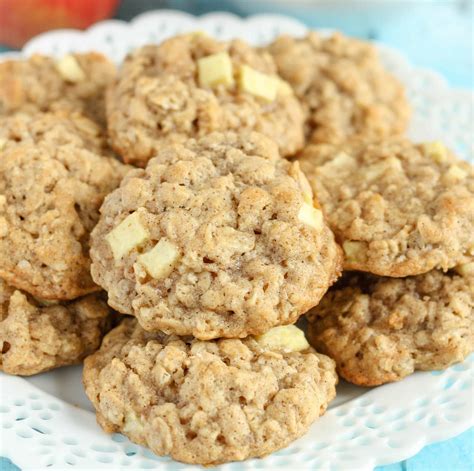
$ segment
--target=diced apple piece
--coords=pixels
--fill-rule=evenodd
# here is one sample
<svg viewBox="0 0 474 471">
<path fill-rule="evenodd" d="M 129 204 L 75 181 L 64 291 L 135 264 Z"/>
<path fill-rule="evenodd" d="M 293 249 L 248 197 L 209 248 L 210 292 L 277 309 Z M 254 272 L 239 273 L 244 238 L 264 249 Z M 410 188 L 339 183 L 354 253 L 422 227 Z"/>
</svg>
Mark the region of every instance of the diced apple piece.
<svg viewBox="0 0 474 471">
<path fill-rule="evenodd" d="M 314 208 L 314 205 L 304 202 L 298 213 L 298 218 L 301 222 L 319 230 L 323 224 L 323 215 L 321 210 Z"/>
<path fill-rule="evenodd" d="M 469 276 L 474 275 L 474 262 L 471 262 L 459 265 L 454 269 L 461 275 L 464 276 Z"/>
<path fill-rule="evenodd" d="M 246 65 L 242 65 L 241 67 L 239 79 L 239 86 L 242 91 L 249 93 L 262 99 L 269 102 L 274 101 L 277 95 L 278 84 L 274 77 L 260 72 Z"/>
<path fill-rule="evenodd" d="M 86 75 L 73 55 L 66 55 L 56 63 L 56 67 L 59 73 L 64 80 L 74 83 L 77 83 L 86 80 Z"/>
<path fill-rule="evenodd" d="M 303 196 L 304 200 L 307 204 L 313 205 L 313 192 L 310 184 L 305 174 L 301 171 L 300 166 L 298 160 L 292 163 L 290 169 L 290 173 L 289 171 L 291 177 L 296 180 Z"/>
<path fill-rule="evenodd" d="M 453 182 L 460 181 L 466 178 L 468 174 L 468 172 L 459 166 L 457 165 L 451 165 L 447 171 L 444 175 L 444 180 L 448 181 L 449 182 Z"/>
<path fill-rule="evenodd" d="M 139 263 L 144 266 L 149 275 L 158 280 L 165 278 L 170 274 L 180 257 L 178 249 L 175 245 L 163 237 L 155 246 L 155 247 L 146 253 L 139 256 L 138 259 Z"/>
<path fill-rule="evenodd" d="M 273 77 L 276 82 L 277 88 L 277 94 L 284 96 L 293 95 L 294 93 L 292 88 L 290 84 L 281 78 L 277 76 Z"/>
<path fill-rule="evenodd" d="M 303 172 L 302 173 L 301 170 L 298 173 L 298 179 L 299 185 L 302 191 L 303 197 L 305 201 L 308 205 L 313 205 L 313 194 L 311 186 L 309 182 Z"/>
<path fill-rule="evenodd" d="M 119 260 L 133 249 L 141 245 L 149 239 L 149 233 L 146 227 L 140 222 L 140 213 L 136 211 L 128 216 L 105 237 L 111 248 L 115 260 Z"/>
<path fill-rule="evenodd" d="M 343 244 L 343 250 L 348 261 L 353 262 L 360 262 L 365 260 L 366 256 L 366 243 L 359 241 L 345 241 Z"/>
<path fill-rule="evenodd" d="M 397 171 L 397 172 L 402 170 L 402 166 L 400 161 L 394 157 L 392 157 L 385 160 L 379 162 L 368 167 L 365 176 L 370 180 L 378 179 L 387 172 L 392 171 Z"/>
<path fill-rule="evenodd" d="M 335 157 L 324 164 L 321 168 L 324 174 L 328 173 L 332 175 L 338 175 L 342 171 L 352 168 L 356 162 L 354 158 L 345 152 L 341 152 L 335 156 Z"/>
<path fill-rule="evenodd" d="M 441 163 L 445 161 L 448 155 L 447 150 L 443 143 L 439 141 L 432 142 L 428 142 L 421 145 L 424 152 L 430 157 L 437 162 Z"/>
<path fill-rule="evenodd" d="M 143 421 L 133 412 L 129 412 L 131 413 L 126 413 L 124 418 L 123 425 L 123 433 L 129 433 L 142 434 L 144 430 Z"/>
<path fill-rule="evenodd" d="M 303 331 L 294 325 L 288 325 L 286 326 L 279 326 L 273 328 L 264 334 L 256 337 L 257 342 L 266 349 L 274 351 L 293 352 L 303 351 L 309 348 L 310 346 L 306 339 Z"/>
<path fill-rule="evenodd" d="M 198 60 L 198 78 L 200 86 L 205 87 L 214 87 L 220 84 L 227 86 L 232 86 L 234 82 L 233 75 L 233 68 L 231 60 L 229 56 L 225 51 L 208 56 L 202 58 Z"/>
<path fill-rule="evenodd" d="M 208 33 L 206 31 L 200 30 L 195 30 L 197 31 L 193 31 L 189 33 L 188 33 L 190 37 L 194 38 L 205 37 L 209 37 Z"/>
</svg>

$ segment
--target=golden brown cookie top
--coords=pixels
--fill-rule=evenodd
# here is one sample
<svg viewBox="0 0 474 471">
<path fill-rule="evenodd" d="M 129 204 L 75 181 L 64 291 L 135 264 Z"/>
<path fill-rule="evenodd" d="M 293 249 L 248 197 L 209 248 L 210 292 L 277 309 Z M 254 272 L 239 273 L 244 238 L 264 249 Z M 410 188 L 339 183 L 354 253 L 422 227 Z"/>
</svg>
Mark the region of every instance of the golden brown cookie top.
<svg viewBox="0 0 474 471">
<path fill-rule="evenodd" d="M 313 346 L 335 360 L 340 374 L 349 381 L 359 385 L 372 386 L 399 380 L 417 370 L 443 369 L 456 362 L 462 361 L 474 348 L 474 260 L 468 265 L 461 266 L 458 273 L 454 271 L 444 274 L 440 271 L 434 270 L 422 275 L 400 279 L 381 277 L 365 274 L 348 273 L 322 300 L 320 304 L 307 314 L 309 321 L 308 338 Z"/>
<path fill-rule="evenodd" d="M 279 73 L 294 89 L 306 113 L 306 138 L 313 142 L 339 142 L 355 136 L 372 137 L 380 137 L 403 133 L 407 126 L 410 110 L 401 84 L 383 67 L 373 46 L 366 42 L 344 36 L 338 33 L 327 36 L 311 31 L 306 37 L 297 39 L 289 36 L 282 36 L 278 38 L 266 48 L 274 59 Z"/>
<path fill-rule="evenodd" d="M 32 375 L 59 367 L 79 363 L 86 356 L 94 352 L 99 347 L 103 336 L 109 327 L 111 310 L 107 305 L 101 294 L 93 294 L 74 301 L 65 303 L 41 301 L 9 286 L 0 278 L 0 370 L 13 375 Z"/>
<path fill-rule="evenodd" d="M 215 131 L 259 131 L 276 141 L 283 155 L 293 154 L 303 146 L 303 116 L 301 108 L 290 87 L 276 76 L 276 69 L 272 59 L 267 53 L 260 52 L 239 40 L 220 42 L 201 34 L 189 34 L 172 38 L 159 45 L 148 45 L 134 51 L 124 61 L 117 82 L 108 95 L 107 106 L 108 125 L 112 144 L 127 162 L 142 166 L 168 141 L 182 140 L 191 137 L 200 137 Z"/>
<path fill-rule="evenodd" d="M 51 111 L 64 110 L 81 112 L 101 125 L 105 125 L 105 113 L 104 96 L 106 87 L 113 81 L 116 73 L 115 66 L 102 54 L 94 52 L 70 54 L 58 59 L 36 54 L 27 59 L 5 61 L 0 63 L 0 115 L 9 115 L 19 112 L 32 114 L 41 111 Z"/>
<path fill-rule="evenodd" d="M 244 337 L 249 334 L 260 334 L 274 326 L 292 323 L 309 308 L 314 306 L 339 274 L 340 260 L 339 249 L 320 212 L 312 206 L 311 190 L 298 165 L 280 158 L 275 144 L 261 134 L 214 133 L 197 141 L 193 140 L 161 150 L 145 169 L 132 171 L 124 180 L 119 188 L 107 197 L 101 209 L 101 218 L 92 235 L 92 276 L 108 293 L 110 305 L 121 312 L 135 315 L 146 330 L 158 330 L 205 339 L 220 337 Z"/>
<path fill-rule="evenodd" d="M 386 141 L 368 143 L 357 140 L 343 145 L 314 145 L 306 148 L 299 162 L 309 181 L 327 219 L 345 253 L 345 269 L 366 271 L 385 276 L 406 276 L 424 273 L 434 268 L 447 269 L 466 261 L 474 252 L 474 169 L 469 163 L 459 160 L 439 142 L 416 145 L 406 140 L 391 139 Z"/>
<path fill-rule="evenodd" d="M 87 394 L 97 411 L 98 422 L 108 432 L 122 432 L 135 442 L 147 446 L 157 455 L 168 455 L 179 461 L 209 465 L 265 455 L 283 447 L 303 434 L 314 420 L 325 411 L 328 402 L 334 398 L 337 379 L 332 360 L 309 349 L 295 352 L 283 352 L 266 348 L 253 338 L 206 341 L 145 332 L 133 318 L 126 318 L 121 325 L 107 335 L 99 351 L 86 359 L 83 378 Z"/>
<path fill-rule="evenodd" d="M 98 289 L 90 277 L 89 234 L 99 217 L 99 208 L 105 195 L 118 185 L 128 168 L 114 159 L 98 155 L 73 145 L 58 146 L 51 144 L 24 144 L 11 147 L 2 153 L 0 160 L 0 276 L 10 284 L 44 299 L 71 299 Z"/>
</svg>

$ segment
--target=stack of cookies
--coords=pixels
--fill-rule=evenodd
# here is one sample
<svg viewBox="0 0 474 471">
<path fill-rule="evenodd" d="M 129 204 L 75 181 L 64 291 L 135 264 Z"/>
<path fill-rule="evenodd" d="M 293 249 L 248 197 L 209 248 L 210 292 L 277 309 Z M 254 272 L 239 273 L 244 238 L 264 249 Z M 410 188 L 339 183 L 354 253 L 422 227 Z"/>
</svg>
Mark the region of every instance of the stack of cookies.
<svg viewBox="0 0 474 471">
<path fill-rule="evenodd" d="M 115 66 L 102 56 L 93 53 L 67 56 L 58 62 L 44 56 L 36 56 L 24 61 L 9 61 L 0 63 L 0 368 L 9 374 L 29 375 L 80 362 L 99 347 L 104 334 L 112 325 L 112 309 L 106 304 L 106 298 L 90 277 L 89 234 L 99 218 L 99 209 L 104 197 L 118 185 L 129 168 L 108 154 L 105 132 L 105 89 L 115 76 Z"/>
<path fill-rule="evenodd" d="M 352 383 L 364 386 L 374 386 L 401 379 L 417 370 L 441 369 L 464 359 L 474 349 L 474 174 L 472 166 L 456 158 L 440 143 L 417 145 L 399 138 L 375 142 L 354 142 L 340 145 L 308 146 L 301 160 L 329 223 L 344 251 L 344 267 L 348 271 L 318 306 L 308 313 L 310 342 L 320 351 L 327 353 L 336 361 L 339 374 Z"/>
<path fill-rule="evenodd" d="M 326 38 L 312 32 L 302 40 L 283 36 L 264 48 L 256 49 L 239 40 L 220 42 L 198 32 L 140 48 L 127 56 L 117 75 L 106 59 L 96 54 L 69 55 L 56 62 L 44 56 L 0 65 L 0 214 L 0 347 L 0 367 L 11 374 L 31 374 L 84 359 L 84 389 L 96 409 L 98 422 L 107 432 L 121 432 L 156 453 L 186 462 L 208 465 L 267 455 L 303 435 L 335 396 L 338 374 L 357 385 L 375 385 L 402 378 L 416 369 L 442 368 L 465 357 L 474 347 L 474 170 L 454 156 L 440 143 L 414 145 L 403 137 L 410 114 L 402 86 L 382 67 L 372 46 L 337 34 Z M 309 321 L 308 340 L 294 323 L 305 313 Z"/>
</svg>

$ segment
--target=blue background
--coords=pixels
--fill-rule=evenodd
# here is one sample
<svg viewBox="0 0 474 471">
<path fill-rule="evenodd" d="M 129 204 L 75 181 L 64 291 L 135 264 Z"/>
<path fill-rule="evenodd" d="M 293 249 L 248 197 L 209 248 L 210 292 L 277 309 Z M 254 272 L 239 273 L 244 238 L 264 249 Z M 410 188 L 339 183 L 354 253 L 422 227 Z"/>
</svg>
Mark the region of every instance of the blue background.
<svg viewBox="0 0 474 471">
<path fill-rule="evenodd" d="M 473 0 L 349 0 L 289 1 L 285 3 L 277 1 L 254 0 L 171 0 L 166 2 L 158 0 L 123 0 L 116 14 L 117 18 L 128 20 L 144 11 L 161 7 L 176 8 L 195 14 L 218 10 L 230 11 L 243 16 L 254 13 L 268 12 L 285 14 L 296 17 L 311 27 L 334 28 L 361 38 L 378 40 L 401 50 L 415 64 L 436 70 L 444 76 L 452 86 L 474 89 L 474 23 Z M 414 457 L 402 462 L 377 468 L 378 471 L 474 471 L 474 430 L 472 428 L 456 438 L 426 447 Z M 0 471 L 11 471 L 19 469 L 8 460 L 0 457 Z"/>
</svg>

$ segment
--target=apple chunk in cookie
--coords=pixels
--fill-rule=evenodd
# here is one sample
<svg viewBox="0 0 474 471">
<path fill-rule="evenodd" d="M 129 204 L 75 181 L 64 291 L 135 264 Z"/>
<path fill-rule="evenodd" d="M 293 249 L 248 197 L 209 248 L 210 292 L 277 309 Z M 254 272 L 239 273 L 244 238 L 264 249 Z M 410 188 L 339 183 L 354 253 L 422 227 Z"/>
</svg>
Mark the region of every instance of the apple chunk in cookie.
<svg viewBox="0 0 474 471">
<path fill-rule="evenodd" d="M 233 68 L 231 58 L 227 52 L 221 52 L 200 58 L 197 62 L 198 68 L 198 82 L 201 87 L 215 87 L 219 85 L 223 85 L 226 87 L 234 85 Z"/>
<path fill-rule="evenodd" d="M 191 337 L 168 336 L 161 332 L 151 333 L 144 331 L 134 318 L 128 318 L 106 336 L 99 351 L 85 360 L 83 380 L 87 394 L 96 409 L 98 422 L 106 432 L 122 432 L 134 442 L 149 447 L 157 456 L 170 455 L 173 459 L 189 463 L 210 465 L 256 457 L 261 457 L 284 447 L 305 433 L 313 422 L 324 413 L 329 403 L 335 396 L 335 387 L 338 381 L 333 360 L 317 353 L 306 343 L 302 345 L 303 333 L 296 328 L 277 328 L 276 332 L 269 331 L 266 341 L 253 338 L 200 341 Z"/>
<path fill-rule="evenodd" d="M 19 112 L 33 115 L 38 112 L 57 111 L 80 112 L 101 126 L 105 126 L 105 89 L 114 80 L 116 71 L 114 64 L 98 52 L 68 54 L 58 59 L 37 54 L 26 59 L 4 61 L 0 63 L 0 116 L 9 116 Z"/>
<path fill-rule="evenodd" d="M 221 42 L 202 34 L 188 34 L 171 38 L 158 45 L 148 45 L 134 51 L 125 59 L 116 83 L 112 86 L 107 96 L 108 128 L 113 148 L 129 163 L 142 167 L 166 143 L 202 137 L 213 132 L 240 131 L 258 131 L 276 141 L 283 156 L 291 155 L 301 149 L 304 143 L 302 109 L 290 86 L 277 76 L 275 64 L 268 53 L 253 48 L 241 40 Z"/>
<path fill-rule="evenodd" d="M 150 235 L 146 227 L 140 221 L 140 211 L 135 211 L 129 215 L 109 233 L 105 237 L 112 251 L 115 260 L 120 260 L 123 256 L 128 254 L 131 250 L 138 247 L 145 242 L 149 240 Z"/>
<path fill-rule="evenodd" d="M 263 348 L 267 348 L 273 350 L 291 352 L 303 351 L 308 349 L 310 345 L 306 339 L 303 331 L 294 325 L 288 325 L 286 326 L 278 326 L 259 336 L 255 337 L 257 341 Z"/>
<path fill-rule="evenodd" d="M 222 337 L 244 337 L 250 334 L 263 334 L 272 327 L 292 323 L 307 310 L 316 304 L 339 274 L 341 257 L 339 249 L 319 210 L 307 202 L 312 200 L 311 190 L 297 163 L 292 163 L 280 158 L 276 144 L 260 134 L 215 133 L 199 140 L 190 140 L 183 144 L 163 148 L 144 170 L 131 171 L 117 190 L 108 195 L 101 209 L 101 217 L 93 232 L 91 250 L 93 279 L 107 291 L 110 305 L 121 312 L 135 315 L 145 330 L 190 335 L 203 339 Z"/>
<path fill-rule="evenodd" d="M 138 261 L 146 270 L 153 279 L 160 280 L 168 277 L 179 260 L 180 257 L 179 250 L 176 245 L 163 238 L 148 252 L 140 255 L 139 254 Z"/>
</svg>

